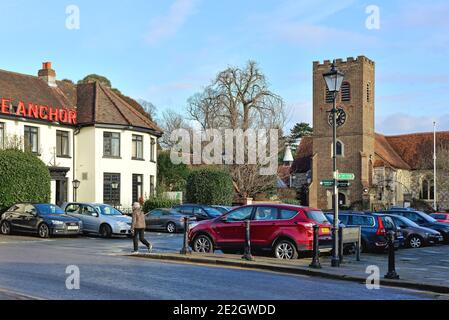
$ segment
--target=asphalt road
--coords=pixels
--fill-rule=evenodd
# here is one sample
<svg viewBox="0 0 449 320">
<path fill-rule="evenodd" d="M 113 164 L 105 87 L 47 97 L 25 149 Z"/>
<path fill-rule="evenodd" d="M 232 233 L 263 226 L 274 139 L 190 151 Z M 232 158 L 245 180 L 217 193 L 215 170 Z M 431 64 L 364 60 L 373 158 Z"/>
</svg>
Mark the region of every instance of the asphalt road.
<svg viewBox="0 0 449 320">
<path fill-rule="evenodd" d="M 364 299 L 434 299 L 439 297 L 432 294 L 384 287 L 379 290 L 367 290 L 364 285 L 349 282 L 328 280 L 314 277 L 282 275 L 274 273 L 196 265 L 166 263 L 122 256 L 131 251 L 131 239 L 111 239 L 89 238 L 40 240 L 36 238 L 22 237 L 0 237 L 0 299 L 20 299 L 24 296 L 15 296 L 14 293 L 41 299 L 105 299 L 122 300 L 133 299 L 158 300 L 162 299 L 181 300 L 209 300 L 246 299 L 264 300 L 335 299 L 351 300 Z M 178 250 L 182 242 L 182 236 L 151 233 L 147 237 L 153 242 L 156 251 L 169 251 Z M 66 268 L 70 265 L 76 265 L 80 271 L 80 290 L 70 290 L 66 289 Z"/>
</svg>

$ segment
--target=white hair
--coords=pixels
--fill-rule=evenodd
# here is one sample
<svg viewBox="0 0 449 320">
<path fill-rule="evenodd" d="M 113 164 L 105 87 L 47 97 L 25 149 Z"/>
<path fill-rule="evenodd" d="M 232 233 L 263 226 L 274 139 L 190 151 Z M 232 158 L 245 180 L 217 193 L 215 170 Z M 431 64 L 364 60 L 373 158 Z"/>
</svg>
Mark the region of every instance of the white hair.
<svg viewBox="0 0 449 320">
<path fill-rule="evenodd" d="M 140 203 L 139 202 L 135 202 L 135 204 L 134 202 L 132 208 L 135 209 L 140 209 L 141 207 Z"/>
</svg>

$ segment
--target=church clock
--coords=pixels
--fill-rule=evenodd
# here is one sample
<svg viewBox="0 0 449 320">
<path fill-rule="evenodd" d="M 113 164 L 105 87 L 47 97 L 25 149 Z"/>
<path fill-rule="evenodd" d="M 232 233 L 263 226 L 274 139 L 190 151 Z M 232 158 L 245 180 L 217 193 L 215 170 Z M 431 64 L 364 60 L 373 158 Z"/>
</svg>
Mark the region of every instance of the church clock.
<svg viewBox="0 0 449 320">
<path fill-rule="evenodd" d="M 340 127 L 344 125 L 346 121 L 347 117 L 346 112 L 341 108 L 337 108 L 336 114 L 337 118 L 336 119 L 337 127 Z M 333 113 L 331 112 L 329 112 L 328 121 L 329 125 L 332 126 L 333 124 Z"/>
</svg>

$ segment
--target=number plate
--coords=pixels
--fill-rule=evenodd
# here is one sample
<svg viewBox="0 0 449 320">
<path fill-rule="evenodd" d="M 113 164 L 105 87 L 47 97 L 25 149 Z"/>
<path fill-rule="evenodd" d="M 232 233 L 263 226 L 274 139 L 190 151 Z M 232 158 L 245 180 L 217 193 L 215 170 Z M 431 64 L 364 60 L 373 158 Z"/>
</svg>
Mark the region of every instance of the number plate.
<svg viewBox="0 0 449 320">
<path fill-rule="evenodd" d="M 326 234 L 330 233 L 330 229 L 328 228 L 321 228 L 321 232 L 325 234 Z"/>
<path fill-rule="evenodd" d="M 78 226 L 69 226 L 68 225 L 67 230 L 71 231 L 75 231 L 76 229 L 76 231 L 80 229 L 79 228 Z"/>
</svg>

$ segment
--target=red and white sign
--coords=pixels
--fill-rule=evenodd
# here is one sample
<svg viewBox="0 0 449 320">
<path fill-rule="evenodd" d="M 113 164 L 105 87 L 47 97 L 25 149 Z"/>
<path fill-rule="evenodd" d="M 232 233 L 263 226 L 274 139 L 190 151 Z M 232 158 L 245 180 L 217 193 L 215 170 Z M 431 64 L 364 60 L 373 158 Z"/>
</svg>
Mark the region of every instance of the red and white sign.
<svg viewBox="0 0 449 320">
<path fill-rule="evenodd" d="M 19 100 L 17 107 L 12 107 L 12 99 L 8 98 L 1 98 L 0 114 L 12 115 L 15 116 L 32 118 L 37 119 L 53 122 L 58 122 L 68 124 L 76 125 L 77 121 L 77 114 L 76 110 L 69 109 L 31 103 L 32 102 L 26 103 Z"/>
</svg>

